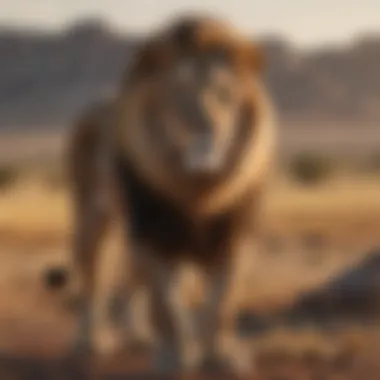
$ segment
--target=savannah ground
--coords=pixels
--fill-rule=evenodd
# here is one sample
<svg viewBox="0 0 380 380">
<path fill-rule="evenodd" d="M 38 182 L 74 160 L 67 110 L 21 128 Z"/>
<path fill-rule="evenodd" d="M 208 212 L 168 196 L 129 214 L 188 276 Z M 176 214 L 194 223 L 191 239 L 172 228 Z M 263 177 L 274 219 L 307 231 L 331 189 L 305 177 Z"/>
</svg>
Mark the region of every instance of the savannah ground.
<svg viewBox="0 0 380 380">
<path fill-rule="evenodd" d="M 59 154 L 64 146 L 64 136 L 50 135 L 12 136 L 0 136 L 1 167 L 12 167 L 17 173 L 16 178 L 0 190 L 0 374 L 9 374 L 10 378 L 26 378 L 19 367 L 29 368 L 26 361 L 17 362 L 19 357 L 57 357 L 64 352 L 73 336 L 75 323 L 75 309 L 69 305 L 66 292 L 47 290 L 42 282 L 44 270 L 53 265 L 64 265 L 68 258 L 71 210 L 66 185 L 59 168 L 62 163 Z M 271 184 L 264 212 L 261 239 L 255 256 L 243 266 L 249 269 L 249 274 L 238 280 L 232 297 L 238 307 L 262 315 L 270 314 L 291 306 L 301 292 L 317 288 L 344 268 L 354 265 L 365 256 L 370 248 L 380 244 L 380 170 L 367 170 L 362 166 L 363 152 L 375 151 L 376 146 L 366 145 L 355 136 L 350 143 L 358 148 L 356 152 L 341 143 L 338 158 L 334 157 L 337 167 L 328 178 L 315 185 L 302 185 L 291 177 L 284 165 L 280 165 Z M 359 321 L 341 329 L 333 331 L 317 324 L 298 326 L 276 326 L 253 337 L 246 335 L 247 342 L 258 355 L 258 371 L 260 379 L 378 379 L 380 374 L 377 357 L 380 353 L 380 327 Z M 299 145 L 304 145 L 308 135 L 293 133 L 282 161 L 289 160 Z M 109 359 L 101 362 L 101 367 L 122 369 L 143 366 L 144 361 L 125 361 Z M 327 156 L 338 149 L 329 147 L 322 142 L 322 152 Z M 105 268 L 102 274 L 102 282 L 113 276 Z M 110 240 L 109 250 L 116 250 L 117 246 Z M 196 288 L 185 293 L 197 297 Z M 373 136 L 368 138 L 367 144 L 373 144 Z M 30 364 L 32 373 L 36 374 L 34 365 Z"/>
</svg>

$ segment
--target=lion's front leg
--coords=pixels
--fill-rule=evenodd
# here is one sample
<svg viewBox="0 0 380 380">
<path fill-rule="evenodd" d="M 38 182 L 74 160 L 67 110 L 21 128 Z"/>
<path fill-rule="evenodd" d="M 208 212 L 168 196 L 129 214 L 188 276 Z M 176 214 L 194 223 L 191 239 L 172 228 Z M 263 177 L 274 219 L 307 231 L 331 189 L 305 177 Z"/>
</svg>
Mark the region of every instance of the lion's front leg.
<svg viewBox="0 0 380 380">
<path fill-rule="evenodd" d="M 141 254 L 140 265 L 144 266 L 144 281 L 148 288 L 150 294 L 151 308 L 151 320 L 156 337 L 156 348 L 152 364 L 153 370 L 159 373 L 174 374 L 180 372 L 182 367 L 181 333 L 177 318 L 175 301 L 173 295 L 174 285 L 177 279 L 176 272 L 171 264 L 155 256 L 150 252 L 145 252 Z"/>
<path fill-rule="evenodd" d="M 197 368 L 203 371 L 220 372 L 233 372 L 238 374 L 245 375 L 251 371 L 252 367 L 251 353 L 237 339 L 233 331 L 229 329 L 227 333 L 229 340 L 228 346 L 221 347 L 220 343 L 225 323 L 224 319 L 225 315 L 223 311 L 228 295 L 236 275 L 236 268 L 229 260 L 224 263 L 221 263 L 209 269 L 206 274 L 208 278 L 204 302 L 203 306 L 193 318 L 193 331 L 196 335 L 197 348 L 195 356 L 197 360 L 193 360 L 193 367 Z"/>
<path fill-rule="evenodd" d="M 222 308 L 226 294 L 228 290 L 232 274 L 229 265 L 223 264 L 216 267 L 209 268 L 206 274 L 207 275 L 206 288 L 204 303 L 201 308 L 194 317 L 194 332 L 196 333 L 200 352 L 198 354 L 199 366 L 203 369 L 209 369 L 210 366 L 214 367 L 223 365 L 220 356 L 218 342 L 219 333 L 222 323 Z"/>
</svg>

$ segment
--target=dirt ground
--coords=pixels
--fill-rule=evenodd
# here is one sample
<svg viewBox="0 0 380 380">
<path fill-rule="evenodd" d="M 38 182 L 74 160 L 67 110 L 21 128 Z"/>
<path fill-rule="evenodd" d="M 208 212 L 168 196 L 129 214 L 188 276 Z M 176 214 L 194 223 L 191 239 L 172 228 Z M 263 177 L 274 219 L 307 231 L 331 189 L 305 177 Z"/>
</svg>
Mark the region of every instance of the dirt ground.
<svg viewBox="0 0 380 380">
<path fill-rule="evenodd" d="M 8 240 L 5 248 L 0 254 L 0 379 L 69 379 L 96 378 L 113 379 L 158 378 L 147 371 L 149 351 L 137 351 L 133 353 L 122 353 L 110 358 L 97 359 L 69 358 L 66 352 L 74 336 L 76 316 L 75 309 L 69 307 L 65 293 L 45 288 L 43 280 L 45 269 L 66 264 L 65 246 L 56 242 L 42 243 L 37 239 L 34 245 L 29 241 L 23 248 L 20 242 Z M 359 320 L 353 323 L 332 328 L 315 322 L 295 326 L 274 324 L 269 328 L 243 326 L 240 332 L 252 351 L 252 357 L 256 364 L 256 372 L 249 378 L 271 380 L 343 379 L 378 380 L 380 373 L 378 358 L 380 351 L 380 326 Z M 247 295 L 241 298 L 241 304 L 252 324 L 255 315 L 264 315 L 269 310 L 288 305 L 303 291 L 316 288 L 344 268 L 362 257 L 362 253 L 356 251 L 344 257 L 325 249 L 321 261 L 305 261 L 305 255 L 296 256 L 289 253 L 267 253 L 256 262 L 257 268 Z M 191 378 L 233 378 L 227 374 L 211 377 L 197 375 Z"/>
<path fill-rule="evenodd" d="M 286 310 L 305 292 L 317 289 L 346 267 L 354 266 L 365 256 L 369 248 L 380 244 L 380 214 L 379 181 L 362 179 L 354 182 L 336 181 L 316 189 L 302 190 L 280 183 L 270 195 L 257 254 L 253 255 L 253 261 L 242 265 L 250 270 L 249 274 L 238 281 L 234 293 L 237 306 L 248 315 L 248 323 L 238 331 L 252 352 L 257 370 L 248 378 L 267 380 L 378 380 L 380 376 L 380 327 L 375 320 L 359 319 L 348 324 L 340 321 L 333 326 L 327 326 L 319 321 L 292 324 L 284 323 L 265 327 L 265 323 L 277 309 Z M 65 265 L 67 260 L 70 219 L 70 210 L 65 192 L 32 182 L 0 194 L 0 379 L 54 379 L 111 378 L 129 379 L 158 377 L 147 373 L 149 351 L 122 353 L 110 358 L 68 358 L 67 350 L 75 334 L 76 311 L 68 303 L 65 293 L 45 288 L 43 281 L 45 270 L 55 265 Z M 232 377 L 226 374 L 212 377 L 219 379 Z M 198 375 L 192 378 L 212 378 Z"/>
<path fill-rule="evenodd" d="M 92 359 L 68 358 L 67 351 L 75 330 L 75 312 L 67 307 L 61 294 L 50 291 L 43 286 L 43 278 L 44 270 L 52 265 L 59 265 L 63 262 L 62 255 L 58 249 L 55 253 L 49 249 L 46 253 L 19 251 L 3 253 L 0 257 L 2 264 L 0 271 L 0 378 L 5 380 L 10 379 L 73 379 L 92 378 L 96 375 L 103 379 L 114 378 L 126 379 L 141 378 L 158 378 L 146 371 L 149 351 L 137 351 L 133 354 L 123 353 L 110 358 Z M 274 326 L 264 331 L 257 330 L 252 332 L 246 327 L 243 333 L 256 361 L 256 374 L 252 374 L 252 379 L 284 380 L 305 379 L 355 379 L 366 380 L 379 378 L 380 370 L 378 359 L 380 352 L 380 327 L 375 324 L 371 327 L 360 320 L 353 324 L 333 329 L 313 323 L 302 327 L 288 326 Z M 204 377 L 198 376 L 192 378 L 233 378 L 227 375 L 214 377 Z"/>
</svg>

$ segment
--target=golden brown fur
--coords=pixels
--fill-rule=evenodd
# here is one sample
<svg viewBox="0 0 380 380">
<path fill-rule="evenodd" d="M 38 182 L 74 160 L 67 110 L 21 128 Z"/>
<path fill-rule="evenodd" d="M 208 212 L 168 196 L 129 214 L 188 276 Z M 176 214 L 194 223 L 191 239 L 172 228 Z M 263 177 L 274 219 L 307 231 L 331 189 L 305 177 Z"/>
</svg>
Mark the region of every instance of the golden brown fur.
<svg viewBox="0 0 380 380">
<path fill-rule="evenodd" d="M 206 294 L 206 303 L 201 313 L 201 321 L 190 320 L 188 312 L 180 316 L 190 330 L 190 338 L 196 339 L 202 352 L 201 361 L 218 358 L 217 332 L 221 322 L 221 307 L 233 276 L 233 260 L 251 240 L 256 230 L 256 221 L 263 191 L 272 160 L 275 139 L 270 101 L 260 80 L 262 61 L 258 49 L 231 28 L 216 20 L 195 17 L 178 21 L 148 39 L 138 51 L 132 66 L 128 68 L 117 99 L 103 115 L 109 116 L 101 122 L 95 108 L 77 124 L 72 145 L 71 168 L 74 186 L 73 191 L 77 218 L 74 253 L 83 275 L 86 300 L 93 300 L 95 255 L 111 215 L 117 215 L 125 221 L 126 248 L 132 259 L 133 269 L 129 280 L 134 283 L 145 283 L 151 294 L 152 318 L 160 344 L 155 361 L 156 369 L 176 369 L 181 362 L 180 337 L 174 313 L 178 308 L 170 297 L 176 266 L 187 260 L 197 263 L 209 282 L 209 290 Z M 210 82 L 223 84 L 232 94 L 229 100 L 234 107 L 211 101 L 219 93 L 207 82 L 199 84 L 199 91 L 185 83 L 184 91 L 190 94 L 187 100 L 202 99 L 193 110 L 178 112 L 179 107 L 165 97 L 166 86 L 172 83 L 161 73 L 168 73 L 185 57 L 193 58 L 197 71 L 204 62 L 207 73 L 213 73 L 220 59 L 224 66 L 222 72 L 233 79 Z M 220 165 L 205 172 L 190 172 L 182 164 L 185 150 L 193 148 L 190 142 L 198 137 L 197 119 L 206 132 L 212 131 L 209 151 L 221 161 Z M 82 332 L 88 329 L 90 314 L 88 304 L 83 313 Z M 151 104 L 157 108 L 152 121 L 147 122 L 146 115 L 152 115 Z M 194 119 L 198 112 L 208 117 Z"/>
<path fill-rule="evenodd" d="M 98 101 L 85 109 L 75 121 L 70 136 L 67 149 L 68 165 L 68 170 L 71 186 L 73 214 L 72 261 L 74 272 L 79 277 L 81 297 L 79 327 L 74 345 L 74 351 L 87 351 L 93 347 L 97 350 L 103 350 L 107 351 L 117 344 L 121 342 L 101 328 L 109 322 L 110 300 L 119 298 L 123 299 L 126 294 L 120 294 L 119 289 L 123 292 L 128 280 L 127 272 L 128 268 L 125 255 L 116 257 L 116 266 L 121 266 L 124 273 L 116 282 L 109 284 L 110 289 L 101 289 L 101 298 L 96 293 L 100 271 L 98 267 L 102 245 L 110 229 L 120 230 L 120 202 L 119 189 L 112 162 L 113 149 L 114 143 L 112 142 L 115 116 L 114 105 L 114 99 L 107 98 Z"/>
<path fill-rule="evenodd" d="M 122 93 L 121 108 L 126 101 L 125 113 L 126 123 L 122 122 L 120 141 L 124 144 L 126 153 L 151 185 L 176 199 L 183 206 L 191 204 L 191 210 L 201 214 L 210 214 L 218 212 L 229 206 L 250 187 L 259 186 L 266 176 L 273 152 L 274 133 L 271 107 L 259 76 L 262 65 L 262 58 L 258 49 L 225 25 L 213 20 L 189 20 L 185 19 L 147 41 L 138 54 L 133 67 L 127 72 L 124 89 Z M 173 160 L 167 160 L 159 146 L 155 146 L 155 142 L 146 138 L 145 129 L 140 120 L 144 109 L 138 115 L 140 99 L 153 88 L 147 81 L 153 73 L 171 65 L 185 54 L 196 54 L 200 51 L 212 51 L 213 49 L 227 55 L 231 62 L 230 66 L 236 75 L 240 85 L 239 91 L 247 105 L 255 114 L 251 126 L 253 131 L 250 135 L 244 153 L 239 157 L 232 157 L 234 164 L 232 168 L 222 176 L 218 182 L 200 191 L 196 184 L 172 171 Z M 212 115 L 215 111 L 204 100 L 204 109 Z M 137 116 L 132 120 L 132 116 L 135 112 Z M 248 149 L 251 144 L 256 149 Z M 242 153 L 238 150 L 236 156 Z M 218 135 L 224 131 L 217 131 Z M 175 128 L 179 129 L 179 123 Z"/>
<path fill-rule="evenodd" d="M 72 258 L 74 267 L 79 276 L 81 287 L 81 305 L 80 324 L 77 338 L 74 348 L 80 350 L 89 348 L 92 337 L 93 314 L 96 279 L 97 275 L 96 265 L 101 245 L 113 216 L 113 207 L 116 203 L 112 195 L 114 190 L 110 180 L 109 159 L 107 151 L 107 144 L 104 139 L 108 134 L 106 129 L 110 126 L 109 119 L 111 112 L 111 102 L 101 102 L 86 109 L 75 122 L 68 145 L 68 169 L 71 186 L 71 191 L 73 203 L 73 221 Z"/>
</svg>

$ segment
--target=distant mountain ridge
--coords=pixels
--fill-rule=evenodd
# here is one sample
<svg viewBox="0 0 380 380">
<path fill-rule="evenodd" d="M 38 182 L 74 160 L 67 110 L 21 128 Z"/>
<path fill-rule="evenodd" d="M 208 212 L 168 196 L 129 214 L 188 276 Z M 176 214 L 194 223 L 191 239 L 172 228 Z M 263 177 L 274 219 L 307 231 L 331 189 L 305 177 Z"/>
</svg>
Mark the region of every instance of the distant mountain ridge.
<svg viewBox="0 0 380 380">
<path fill-rule="evenodd" d="M 139 37 L 117 34 L 108 26 L 96 20 L 84 20 L 60 33 L 32 32 L 28 31 L 0 29 L 0 127 L 29 128 L 40 126 L 55 127 L 59 128 L 69 122 L 79 109 L 103 92 L 114 89 L 126 63 L 131 57 L 139 41 Z M 268 58 L 269 65 L 266 76 L 266 80 L 279 108 L 281 116 L 285 118 L 316 118 L 341 121 L 380 122 L 380 35 L 368 35 L 354 41 L 350 45 L 309 51 L 299 51 L 289 43 L 277 38 L 264 39 L 262 44 Z"/>
</svg>

